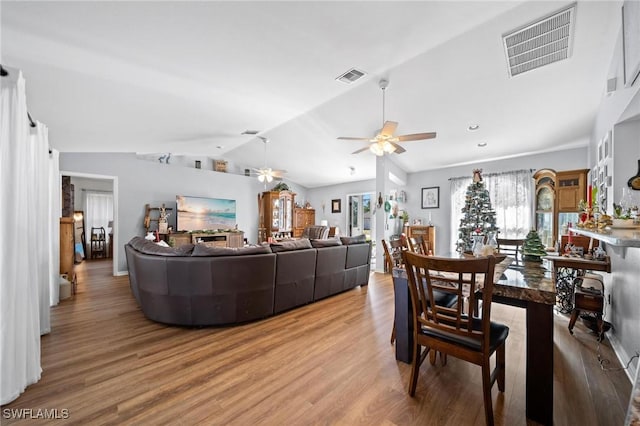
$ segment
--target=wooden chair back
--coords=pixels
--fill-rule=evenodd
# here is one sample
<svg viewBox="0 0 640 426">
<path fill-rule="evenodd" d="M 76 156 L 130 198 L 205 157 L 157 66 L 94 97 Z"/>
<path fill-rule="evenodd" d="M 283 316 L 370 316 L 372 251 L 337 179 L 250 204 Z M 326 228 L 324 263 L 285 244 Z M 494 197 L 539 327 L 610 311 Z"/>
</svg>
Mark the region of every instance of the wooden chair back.
<svg viewBox="0 0 640 426">
<path fill-rule="evenodd" d="M 490 321 L 493 281 L 496 259 L 492 256 L 488 257 L 457 259 L 427 256 L 405 251 L 403 257 L 408 278 L 413 312 L 414 348 L 411 378 L 409 385 L 409 395 L 414 396 L 417 383 L 419 368 L 429 351 L 437 351 L 482 366 L 483 388 L 486 424 L 493 424 L 493 415 L 491 395 L 491 387 L 497 379 L 500 392 L 504 390 L 505 368 L 505 343 L 509 328 Z M 459 302 L 450 307 L 427 302 L 434 299 L 434 292 L 455 294 Z M 469 314 L 464 314 L 462 300 L 467 293 L 469 298 Z M 489 358 L 493 352 L 497 352 L 496 367 L 491 371 Z M 477 308 L 476 298 L 481 295 L 483 302 L 481 308 Z M 495 333 L 493 342 L 490 333 Z M 426 349 L 421 354 L 421 347 Z"/>
<path fill-rule="evenodd" d="M 572 235 L 571 238 L 573 245 L 584 248 L 583 249 L 586 254 L 588 251 L 591 238 L 586 236 Z M 564 250 L 568 242 L 568 235 L 562 235 L 561 238 L 560 251 Z M 592 248 L 595 248 L 599 246 L 599 240 L 593 239 L 592 243 Z"/>
<path fill-rule="evenodd" d="M 426 255 L 430 255 L 433 253 L 429 246 L 429 242 L 424 240 L 422 236 L 418 235 L 417 236 L 408 238 L 408 249 L 415 253 Z"/>
<path fill-rule="evenodd" d="M 505 253 L 512 256 L 515 260 L 514 264 L 519 265 L 522 258 L 522 247 L 524 243 L 524 239 L 517 239 L 497 238 L 498 247 L 497 247 L 500 253 Z"/>
</svg>

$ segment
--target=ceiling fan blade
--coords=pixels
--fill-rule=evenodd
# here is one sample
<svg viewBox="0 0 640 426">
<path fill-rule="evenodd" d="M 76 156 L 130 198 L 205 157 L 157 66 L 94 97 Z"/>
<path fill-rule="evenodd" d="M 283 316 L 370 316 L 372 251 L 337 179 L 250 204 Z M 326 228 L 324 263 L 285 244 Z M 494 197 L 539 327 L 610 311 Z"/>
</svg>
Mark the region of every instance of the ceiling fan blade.
<svg viewBox="0 0 640 426">
<path fill-rule="evenodd" d="M 371 141 L 371 138 L 352 137 L 339 137 L 336 139 L 343 140 L 347 140 L 364 141 Z"/>
<path fill-rule="evenodd" d="M 432 139 L 436 137 L 436 132 L 432 132 L 428 133 L 422 133 L 403 135 L 398 136 L 392 139 L 391 141 L 396 142 L 401 142 L 421 140 Z"/>
<path fill-rule="evenodd" d="M 380 135 L 386 138 L 390 138 L 394 136 L 393 135 L 399 123 L 391 121 L 386 121 L 383 127 L 380 132 Z"/>
<path fill-rule="evenodd" d="M 283 173 L 284 174 L 288 172 L 285 170 L 272 170 L 272 176 L 277 177 L 282 177 Z"/>
<path fill-rule="evenodd" d="M 370 149 L 369 148 L 368 146 L 363 148 L 362 148 L 351 153 L 353 154 L 357 154 L 363 152 Z"/>
<path fill-rule="evenodd" d="M 398 144 L 393 142 L 389 142 L 395 147 L 395 151 L 393 151 L 397 154 L 400 154 L 406 152 L 406 151 L 407 150 Z"/>
</svg>

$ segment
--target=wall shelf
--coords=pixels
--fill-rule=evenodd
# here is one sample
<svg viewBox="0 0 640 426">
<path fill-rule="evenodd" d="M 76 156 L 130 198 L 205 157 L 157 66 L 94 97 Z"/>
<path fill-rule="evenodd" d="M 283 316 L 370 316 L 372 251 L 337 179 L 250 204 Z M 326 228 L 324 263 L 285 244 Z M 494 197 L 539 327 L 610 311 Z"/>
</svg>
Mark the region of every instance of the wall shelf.
<svg viewBox="0 0 640 426">
<path fill-rule="evenodd" d="M 633 247 L 640 248 L 640 228 L 624 229 L 606 229 L 603 231 L 597 231 L 580 228 L 572 228 L 571 231 L 575 233 L 597 239 L 613 247 L 614 251 L 620 254 L 622 258 L 625 258 L 627 247 Z"/>
</svg>

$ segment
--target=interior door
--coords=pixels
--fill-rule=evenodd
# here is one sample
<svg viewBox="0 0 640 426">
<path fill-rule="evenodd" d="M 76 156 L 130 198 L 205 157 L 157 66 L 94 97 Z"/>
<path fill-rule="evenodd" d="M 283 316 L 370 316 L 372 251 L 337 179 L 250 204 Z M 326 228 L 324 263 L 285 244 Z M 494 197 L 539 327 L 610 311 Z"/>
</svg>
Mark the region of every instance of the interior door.
<svg viewBox="0 0 640 426">
<path fill-rule="evenodd" d="M 374 194 L 372 193 L 366 193 L 362 194 L 348 195 L 348 227 L 347 231 L 349 236 L 353 236 L 365 234 L 370 238 L 373 228 L 373 215 L 372 206 Z"/>
</svg>

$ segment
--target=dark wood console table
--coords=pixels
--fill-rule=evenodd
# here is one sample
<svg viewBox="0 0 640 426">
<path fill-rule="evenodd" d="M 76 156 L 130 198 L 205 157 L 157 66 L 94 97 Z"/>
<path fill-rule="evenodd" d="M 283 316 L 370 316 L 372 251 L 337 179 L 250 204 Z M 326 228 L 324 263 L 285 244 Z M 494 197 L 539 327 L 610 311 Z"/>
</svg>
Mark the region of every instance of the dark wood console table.
<svg viewBox="0 0 640 426">
<path fill-rule="evenodd" d="M 551 271 L 541 263 L 524 261 L 524 267 L 517 269 L 506 269 L 495 282 L 492 301 L 526 309 L 526 418 L 548 426 L 553 424 L 553 352 L 554 348 L 553 337 L 554 322 L 553 317 L 553 310 L 556 300 L 556 290 Z M 407 363 L 411 363 L 413 342 L 413 327 L 409 289 L 405 269 L 394 268 L 392 272 L 395 296 L 396 356 L 397 360 Z"/>
</svg>

